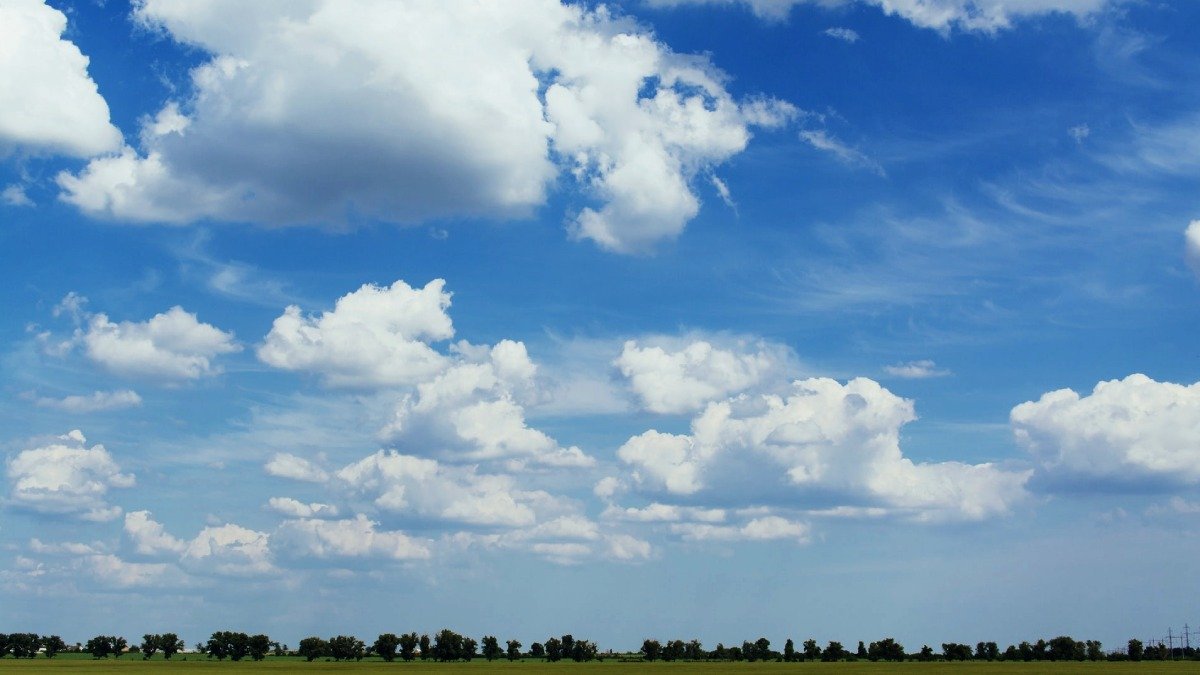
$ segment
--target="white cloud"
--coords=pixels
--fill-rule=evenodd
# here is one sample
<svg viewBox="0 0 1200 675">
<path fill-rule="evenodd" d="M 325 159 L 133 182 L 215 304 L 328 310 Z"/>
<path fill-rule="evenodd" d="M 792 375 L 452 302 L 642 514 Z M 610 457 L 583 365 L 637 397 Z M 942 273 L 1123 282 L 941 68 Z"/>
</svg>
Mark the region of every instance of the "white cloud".
<svg viewBox="0 0 1200 675">
<path fill-rule="evenodd" d="M 481 526 L 518 528 L 531 526 L 538 522 L 538 512 L 557 514 L 560 506 L 555 498 L 543 491 L 526 491 L 519 489 L 512 477 L 501 474 L 479 474 L 474 468 L 445 465 L 435 460 L 400 454 L 393 451 L 380 451 L 337 471 L 336 476 L 352 494 L 369 499 L 375 507 L 386 512 Z"/>
<path fill-rule="evenodd" d="M 489 349 L 461 343 L 455 347 L 460 360 L 436 377 L 417 386 L 417 396 L 405 396 L 398 405 L 391 421 L 382 432 L 384 437 L 414 451 L 456 460 L 508 460 L 513 468 L 528 462 L 555 467 L 585 467 L 594 465 L 595 460 L 573 446 L 564 448 L 544 432 L 528 426 L 522 401 L 534 396 L 536 369 L 522 343 L 504 340 Z"/>
<path fill-rule="evenodd" d="M 295 557 L 335 558 L 358 557 L 376 557 L 400 560 L 430 558 L 430 549 L 423 543 L 413 539 L 401 532 L 377 530 L 377 524 L 359 513 L 354 519 L 334 520 L 304 519 L 288 520 L 281 524 L 269 540 L 272 549 L 284 556 Z"/>
<path fill-rule="evenodd" d="M 1081 396 L 1070 388 L 1044 393 L 1038 401 L 1025 402 L 1013 408 L 1010 417 L 1016 440 L 1037 458 L 1050 478 L 1103 480 L 1117 484 L 1152 480 L 1180 484 L 1200 484 L 1200 384 L 1184 385 L 1156 381 L 1142 374 L 1134 374 L 1123 379 L 1097 383 L 1090 395 Z"/>
<path fill-rule="evenodd" d="M 608 555 L 616 560 L 627 561 L 641 560 L 650 558 L 653 553 L 653 546 L 648 542 L 627 534 L 614 534 L 606 538 Z"/>
<path fill-rule="evenodd" d="M 60 399 L 41 397 L 35 401 L 38 406 L 58 409 L 73 413 L 86 413 L 138 407 L 142 404 L 142 399 L 136 392 L 129 390 L 118 390 L 114 391 L 96 391 L 89 395 L 71 395 Z"/>
<path fill-rule="evenodd" d="M 200 574 L 212 574 L 232 576 L 242 576 L 268 574 L 277 571 L 270 558 L 269 534 L 231 524 L 204 528 L 188 545 L 182 554 L 181 563 L 188 571 Z"/>
<path fill-rule="evenodd" d="M 10 206 L 19 207 L 34 206 L 35 204 L 26 194 L 23 186 L 15 183 L 4 188 L 0 193 L 0 199 L 6 204 Z"/>
<path fill-rule="evenodd" d="M 174 566 L 164 563 L 146 563 L 128 562 L 108 553 L 83 557 L 77 561 L 76 566 L 89 574 L 102 584 L 124 588 L 142 588 L 161 585 L 168 579 L 173 577 Z"/>
<path fill-rule="evenodd" d="M 858 3 L 879 7 L 885 14 L 901 17 L 918 27 L 946 31 L 952 29 L 989 32 L 1010 28 L 1016 20 L 1056 13 L 1073 15 L 1078 18 L 1085 18 L 1123 0 L 643 0 L 653 6 L 714 5 L 742 5 L 748 7 L 758 16 L 768 20 L 777 21 L 785 19 L 793 7 L 804 4 L 833 8 Z"/>
<path fill-rule="evenodd" d="M 8 102 L 0 108 L 0 156 L 15 148 L 31 152 L 46 151 L 86 157 L 117 149 L 121 144 L 121 133 L 109 122 L 109 109 L 87 71 L 89 61 L 73 43 L 60 37 L 67 28 L 67 16 L 39 0 L 6 0 L 0 3 L 0 71 L 0 101 Z M 8 189 L 3 195 L 8 204 L 14 204 Z"/>
<path fill-rule="evenodd" d="M 82 343 L 89 358 L 112 372 L 122 375 L 152 377 L 166 379 L 194 379 L 220 371 L 211 362 L 217 356 L 239 351 L 241 347 L 235 343 L 233 335 L 208 324 L 197 321 L 197 316 L 177 306 L 144 322 L 113 322 L 103 313 L 91 315 L 86 329 L 77 331 L 77 340 Z"/>
<path fill-rule="evenodd" d="M 303 458 L 287 453 L 275 453 L 263 469 L 270 475 L 301 481 L 320 483 L 328 480 L 328 474 L 317 465 Z"/>
<path fill-rule="evenodd" d="M 181 554 L 186 550 L 188 544 L 168 534 L 163 525 L 153 520 L 149 511 L 142 510 L 127 513 L 125 517 L 124 530 L 134 544 L 137 553 L 145 555 L 157 555 L 166 553 Z"/>
<path fill-rule="evenodd" d="M 601 514 L 606 518 L 634 522 L 668 522 L 695 521 L 709 523 L 717 523 L 722 522 L 727 518 L 725 509 L 682 506 L 653 502 L 645 507 L 639 508 L 633 507 L 623 508 L 611 505 Z"/>
<path fill-rule="evenodd" d="M 432 377 L 447 365 L 447 359 L 431 348 L 426 342 L 449 339 L 455 334 L 447 311 L 451 295 L 444 290 L 445 281 L 436 278 L 421 289 L 413 289 L 401 280 L 386 288 L 367 284 L 338 300 L 333 311 L 305 318 L 297 306 L 290 306 L 277 318 L 257 353 L 262 361 L 277 368 L 318 373 L 332 386 L 388 386 L 414 384 Z"/>
<path fill-rule="evenodd" d="M 29 547 L 32 552 L 40 554 L 63 555 L 61 554 L 79 556 L 94 554 L 102 552 L 97 547 L 87 544 L 76 542 L 44 543 L 39 538 L 32 538 L 29 543 Z"/>
<path fill-rule="evenodd" d="M 144 123 L 140 149 L 97 159 L 79 174 L 59 174 L 62 197 L 89 213 L 130 220 L 184 222 L 202 218 L 279 223 L 342 223 L 363 216 L 402 223 L 456 214 L 519 218 L 534 212 L 564 172 L 595 201 L 571 218 L 571 232 L 615 251 L 640 251 L 679 233 L 700 208 L 692 180 L 745 149 L 753 126 L 762 126 L 761 108 L 772 108 L 772 122 L 794 114 L 785 102 L 737 102 L 724 87 L 725 77 L 703 57 L 676 55 L 644 28 L 602 7 L 592 10 L 554 0 L 517 0 L 488 4 L 425 2 L 381 3 L 364 0 L 318 0 L 306 3 L 259 3 L 252 12 L 234 1 L 146 0 L 135 7 L 136 19 L 213 56 L 192 72 L 193 98 L 171 102 Z"/>
<path fill-rule="evenodd" d="M 1068 135 L 1078 144 L 1080 144 L 1090 136 L 1091 130 L 1087 124 L 1079 124 L 1068 129 Z"/>
<path fill-rule="evenodd" d="M 1187 262 L 1194 274 L 1200 277 L 1200 220 L 1195 220 L 1190 223 L 1185 232 L 1185 255 Z"/>
<path fill-rule="evenodd" d="M 800 132 L 800 138 L 815 148 L 831 154 L 845 165 L 853 167 L 866 169 L 880 176 L 885 176 L 885 171 L 881 165 L 861 151 L 846 144 L 824 130 L 809 130 Z"/>
<path fill-rule="evenodd" d="M 768 499 L 798 505 L 806 499 L 843 500 L 843 506 L 864 501 L 916 520 L 975 520 L 1006 513 L 1027 496 L 1024 486 L 1030 473 L 1007 471 L 989 464 L 969 465 L 956 462 L 916 463 L 902 455 L 899 442 L 900 427 L 915 419 L 912 403 L 889 392 L 871 379 L 857 378 L 843 385 L 831 379 L 814 378 L 795 382 L 789 395 L 745 395 L 710 405 L 692 421 L 689 435 L 666 434 L 651 430 L 632 438 L 618 450 L 618 457 L 633 469 L 632 478 L 645 489 L 660 489 L 675 495 L 691 495 L 694 504 L 712 498 L 749 505 Z"/>
<path fill-rule="evenodd" d="M 684 344 L 663 339 L 651 340 L 663 344 L 643 347 L 633 340 L 625 342 L 621 355 L 614 362 L 646 409 L 658 413 L 680 413 L 697 411 L 708 402 L 755 386 L 770 376 L 780 377 L 791 364 L 789 351 L 781 346 L 739 340 L 726 350 L 700 338 Z"/>
<path fill-rule="evenodd" d="M 7 474 L 11 489 L 9 499 L 11 504 L 41 513 L 71 515 L 87 520 L 110 520 L 119 516 L 122 510 L 105 502 L 109 488 L 131 488 L 135 482 L 134 475 L 121 473 L 120 468 L 102 444 L 86 448 L 86 440 L 81 432 L 75 430 L 47 445 L 22 451 L 7 462 Z"/>
<path fill-rule="evenodd" d="M 790 521 L 777 515 L 753 519 L 740 526 L 716 525 L 696 523 L 681 523 L 672 525 L 671 530 L 686 540 L 703 541 L 762 541 L 788 539 L 803 543 L 808 543 L 811 528 L 807 523 Z"/>
<path fill-rule="evenodd" d="M 951 374 L 948 370 L 937 368 L 936 362 L 926 359 L 895 364 L 884 367 L 884 371 L 890 376 L 908 379 L 923 379 L 947 376 Z"/>
<path fill-rule="evenodd" d="M 829 37 L 846 42 L 851 44 L 855 43 L 860 39 L 860 35 L 855 30 L 845 27 L 831 27 L 822 32 Z"/>
<path fill-rule="evenodd" d="M 321 503 L 305 503 L 295 499 L 286 497 L 271 497 L 268 501 L 268 506 L 275 512 L 288 517 L 297 519 L 328 518 L 336 517 L 338 513 L 337 506 Z"/>
</svg>

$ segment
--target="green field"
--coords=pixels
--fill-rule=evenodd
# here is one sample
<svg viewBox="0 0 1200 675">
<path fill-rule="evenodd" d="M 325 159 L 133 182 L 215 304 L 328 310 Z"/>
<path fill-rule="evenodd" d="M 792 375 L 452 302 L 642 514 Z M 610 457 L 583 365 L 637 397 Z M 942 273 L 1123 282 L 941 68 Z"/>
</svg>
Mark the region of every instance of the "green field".
<svg viewBox="0 0 1200 675">
<path fill-rule="evenodd" d="M 548 663 L 540 660 L 529 660 L 512 663 L 505 661 L 438 664 L 433 662 L 387 663 L 376 660 L 357 662 L 328 662 L 320 660 L 309 663 L 297 658 L 270 658 L 261 662 L 218 662 L 202 658 L 144 661 L 138 658 L 97 660 L 70 656 L 66 658 L 17 660 L 9 658 L 0 660 L 0 671 L 19 671 L 23 673 L 116 672 L 143 672 L 148 673 L 273 671 L 277 672 L 398 671 L 407 673 L 492 672 L 535 673 L 551 672 L 568 674 L 581 669 L 590 671 L 602 669 L 615 673 L 676 672 L 805 673 L 879 675 L 898 673 L 938 673 L 946 675 L 1016 675 L 1030 673 L 1047 673 L 1105 675 L 1179 673 L 1200 673 L 1200 662 L 1146 662 L 1134 663 L 1084 662 L 874 663 L 866 662 L 844 663 L 730 663 L 664 662 L 648 663 L 612 660 L 579 664 L 571 662 Z"/>
</svg>

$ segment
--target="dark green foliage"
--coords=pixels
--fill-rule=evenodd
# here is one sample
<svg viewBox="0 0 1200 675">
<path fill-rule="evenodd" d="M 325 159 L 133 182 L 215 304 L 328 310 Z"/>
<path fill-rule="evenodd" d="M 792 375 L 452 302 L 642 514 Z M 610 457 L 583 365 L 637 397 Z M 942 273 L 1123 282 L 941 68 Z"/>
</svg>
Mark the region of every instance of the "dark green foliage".
<svg viewBox="0 0 1200 675">
<path fill-rule="evenodd" d="M 482 654 L 485 659 L 490 662 L 500 657 L 503 653 L 499 645 L 498 639 L 494 636 L 489 635 L 483 637 L 481 641 L 482 647 Z"/>
<path fill-rule="evenodd" d="M 419 638 L 420 656 L 421 660 L 425 660 L 432 656 L 431 643 L 430 637 L 426 634 L 424 634 Z"/>
<path fill-rule="evenodd" d="M 515 661 L 521 657 L 520 649 L 522 645 L 518 640 L 508 640 L 506 643 L 507 648 L 506 653 L 508 660 Z"/>
<path fill-rule="evenodd" d="M 815 661 L 821 657 L 822 651 L 814 639 L 808 639 L 803 644 L 803 655 L 805 660 Z"/>
<path fill-rule="evenodd" d="M 45 654 L 47 658 L 52 658 L 59 653 L 67 650 L 67 646 L 60 636 L 56 635 L 52 635 L 43 639 L 43 645 L 45 649 Z"/>
<path fill-rule="evenodd" d="M 328 644 L 324 639 L 313 636 L 302 639 L 299 643 L 297 653 L 310 662 L 327 654 L 328 652 Z"/>
<path fill-rule="evenodd" d="M 530 656 L 536 658 L 543 658 L 545 655 L 545 648 L 541 643 L 535 642 L 531 644 L 530 651 Z"/>
<path fill-rule="evenodd" d="M 401 635 L 399 639 L 400 653 L 401 658 L 405 661 L 412 661 L 415 657 L 417 647 L 421 644 L 421 640 L 414 631 L 406 634 Z M 421 657 L 424 658 L 424 653 Z"/>
<path fill-rule="evenodd" d="M 957 643 L 942 643 L 943 658 L 947 661 L 965 661 L 972 659 L 972 651 L 969 645 Z"/>
<path fill-rule="evenodd" d="M 659 641 L 650 639 L 646 639 L 643 643 L 641 650 L 643 657 L 646 661 L 655 661 L 662 657 L 662 647 Z"/>
<path fill-rule="evenodd" d="M 894 639 L 889 637 L 879 641 L 870 643 L 867 653 L 867 657 L 872 661 L 893 661 L 897 662 L 905 660 L 905 652 L 903 646 L 895 641 Z"/>
<path fill-rule="evenodd" d="M 338 635 L 329 639 L 327 643 L 327 653 L 337 661 L 348 660 L 352 660 L 361 661 L 365 654 L 365 643 L 353 636 Z"/>
<path fill-rule="evenodd" d="M 400 642 L 400 638 L 394 634 L 390 633 L 386 633 L 378 636 L 377 640 L 372 644 L 372 650 L 387 662 L 391 662 L 395 659 Z"/>
<path fill-rule="evenodd" d="M 560 639 L 552 637 L 546 641 L 544 646 L 545 650 L 545 656 L 548 661 L 555 662 L 562 660 L 563 652 L 562 643 Z"/>
<path fill-rule="evenodd" d="M 1143 643 L 1139 640 L 1135 639 L 1128 640 L 1127 653 L 1129 660 L 1134 661 L 1140 661 L 1143 659 L 1144 653 Z"/>
<path fill-rule="evenodd" d="M 821 661 L 826 662 L 834 662 L 843 660 L 850 655 L 839 641 L 830 641 L 827 646 L 823 651 L 821 655 Z"/>
</svg>

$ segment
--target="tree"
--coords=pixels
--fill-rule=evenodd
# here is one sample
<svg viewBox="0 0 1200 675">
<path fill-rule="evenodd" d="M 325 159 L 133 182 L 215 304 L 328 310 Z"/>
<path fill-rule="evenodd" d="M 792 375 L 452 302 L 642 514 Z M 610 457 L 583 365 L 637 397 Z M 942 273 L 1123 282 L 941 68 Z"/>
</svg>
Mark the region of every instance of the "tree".
<svg viewBox="0 0 1200 675">
<path fill-rule="evenodd" d="M 499 645 L 498 639 L 494 636 L 489 635 L 483 637 L 481 641 L 482 647 L 482 654 L 485 659 L 490 662 L 500 657 L 503 653 Z"/>
<path fill-rule="evenodd" d="M 673 640 L 668 642 L 662 647 L 661 658 L 665 661 L 674 661 L 682 659 L 684 655 L 685 645 L 681 640 Z"/>
<path fill-rule="evenodd" d="M 427 634 L 423 634 L 420 638 L 419 644 L 420 648 L 420 654 L 421 660 L 425 660 L 432 655 L 430 638 Z"/>
<path fill-rule="evenodd" d="M 820 657 L 823 662 L 836 662 L 844 659 L 848 654 L 841 643 L 836 641 L 830 641 Z"/>
<path fill-rule="evenodd" d="M 872 661 L 892 661 L 899 662 L 905 660 L 905 652 L 903 646 L 895 641 L 894 639 L 889 637 L 879 641 L 870 643 L 868 651 L 868 658 Z"/>
<path fill-rule="evenodd" d="M 785 662 L 791 662 L 796 660 L 796 653 L 794 643 L 792 639 L 788 638 L 785 643 L 783 654 L 783 658 Z"/>
<path fill-rule="evenodd" d="M 464 660 L 469 661 L 476 657 L 478 644 L 473 638 L 467 637 L 463 637 L 462 644 L 459 657 Z"/>
<path fill-rule="evenodd" d="M 353 659 L 359 661 L 363 658 L 365 649 L 365 643 L 353 636 L 339 635 L 329 639 L 327 646 L 329 655 L 333 657 L 337 661 Z"/>
<path fill-rule="evenodd" d="M 140 646 L 140 650 L 143 655 L 143 660 L 148 660 L 158 651 L 161 640 L 161 636 L 156 634 L 144 634 L 143 641 Z"/>
<path fill-rule="evenodd" d="M 813 661 L 819 659 L 821 656 L 822 651 L 814 639 L 808 639 L 803 644 L 803 655 L 805 660 Z"/>
<path fill-rule="evenodd" d="M 1130 661 L 1140 661 L 1143 659 L 1144 653 L 1143 643 L 1137 639 L 1131 639 L 1128 641 L 1127 654 Z"/>
<path fill-rule="evenodd" d="M 935 657 L 934 651 L 927 645 L 923 645 L 917 657 L 917 661 L 926 662 L 933 661 Z"/>
<path fill-rule="evenodd" d="M 587 640 L 574 640 L 571 648 L 570 657 L 576 662 L 592 661 L 597 658 L 598 649 L 595 644 Z"/>
<path fill-rule="evenodd" d="M 45 638 L 43 642 L 43 645 L 45 649 L 45 654 L 47 658 L 54 658 L 55 655 L 62 651 L 66 651 L 67 646 L 59 635 L 52 635 Z"/>
<path fill-rule="evenodd" d="M 326 655 L 328 651 L 328 644 L 324 639 L 314 636 L 302 639 L 299 643 L 297 653 L 310 662 L 318 658 Z"/>
<path fill-rule="evenodd" d="M 535 642 L 530 645 L 530 656 L 534 658 L 543 658 L 546 652 L 544 647 L 541 643 Z"/>
<path fill-rule="evenodd" d="M 400 651 L 401 658 L 405 661 L 412 661 L 415 657 L 416 649 L 420 643 L 420 639 L 414 631 L 406 634 L 401 635 L 399 639 Z"/>
<path fill-rule="evenodd" d="M 972 655 L 972 651 L 969 645 L 957 643 L 942 643 L 943 658 L 947 661 L 963 661 L 970 660 Z"/>
<path fill-rule="evenodd" d="M 1058 636 L 1049 641 L 1049 649 L 1047 653 L 1048 658 L 1053 661 L 1075 660 L 1077 650 L 1076 641 L 1068 636 Z M 1083 650 L 1078 650 L 1081 654 Z"/>
<path fill-rule="evenodd" d="M 662 647 L 660 641 L 649 639 L 645 639 L 641 651 L 643 658 L 647 661 L 654 661 L 660 658 L 662 654 Z"/>
<path fill-rule="evenodd" d="M 115 658 L 119 658 L 125 651 L 127 647 L 127 642 L 125 638 L 117 636 L 110 636 L 109 639 L 112 652 Z"/>
<path fill-rule="evenodd" d="M 702 645 L 699 640 L 693 639 L 687 645 L 685 649 L 685 659 L 692 661 L 698 661 L 703 659 L 705 655 Z"/>
<path fill-rule="evenodd" d="M 562 647 L 562 642 L 558 638 L 550 637 L 545 644 L 545 649 L 546 659 L 551 662 L 556 662 L 562 659 L 563 652 Z"/>
<path fill-rule="evenodd" d="M 183 640 L 173 633 L 164 633 L 159 636 L 159 648 L 163 653 L 164 659 L 169 660 L 176 654 L 184 648 L 185 644 Z"/>
<path fill-rule="evenodd" d="M 42 641 L 39 635 L 35 633 L 14 633 L 7 636 L 7 650 L 11 652 L 15 658 L 34 658 L 42 644 Z"/>
<path fill-rule="evenodd" d="M 386 633 L 378 636 L 372 647 L 375 653 L 379 655 L 386 662 L 390 662 L 394 661 L 400 640 L 395 634 L 390 633 Z"/>
<path fill-rule="evenodd" d="M 868 653 L 865 646 L 863 641 L 859 640 L 856 652 L 856 657 L 861 659 L 862 658 L 868 658 Z"/>
<path fill-rule="evenodd" d="M 436 659 L 443 662 L 447 662 L 457 660 L 461 657 L 463 646 L 463 637 L 459 634 L 449 629 L 443 629 L 436 635 L 432 653 Z"/>
<path fill-rule="evenodd" d="M 508 640 L 506 643 L 507 648 L 506 652 L 508 660 L 515 661 L 519 659 L 521 655 L 520 650 L 522 643 L 516 640 Z"/>
<path fill-rule="evenodd" d="M 257 634 L 249 637 L 246 644 L 250 657 L 255 661 L 262 661 L 271 649 L 271 640 L 266 634 Z"/>
<path fill-rule="evenodd" d="M 84 651 L 91 654 L 94 659 L 106 658 L 111 654 L 119 655 L 117 645 L 119 639 L 121 644 L 120 650 L 124 648 L 124 640 L 111 636 L 106 636 L 100 635 L 92 638 L 87 641 Z"/>
<path fill-rule="evenodd" d="M 1086 656 L 1089 661 L 1097 661 L 1103 658 L 1103 654 L 1101 646 L 1101 642 L 1094 640 L 1089 640 L 1085 642 L 1086 648 Z"/>
</svg>

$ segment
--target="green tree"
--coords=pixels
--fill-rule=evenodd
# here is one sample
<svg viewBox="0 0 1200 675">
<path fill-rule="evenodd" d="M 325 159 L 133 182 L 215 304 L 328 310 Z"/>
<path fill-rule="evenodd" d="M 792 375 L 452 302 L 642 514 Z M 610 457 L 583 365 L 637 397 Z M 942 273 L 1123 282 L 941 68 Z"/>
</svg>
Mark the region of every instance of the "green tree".
<svg viewBox="0 0 1200 675">
<path fill-rule="evenodd" d="M 545 649 L 546 659 L 551 662 L 556 662 L 562 659 L 563 654 L 562 643 L 560 639 L 552 637 L 545 642 Z"/>
<path fill-rule="evenodd" d="M 927 645 L 923 645 L 917 657 L 917 661 L 926 662 L 933 661 L 935 657 L 934 651 Z"/>
<path fill-rule="evenodd" d="M 821 658 L 822 662 L 836 662 L 844 659 L 849 655 L 840 642 L 834 641 L 830 641 L 822 653 Z"/>
<path fill-rule="evenodd" d="M 420 638 L 419 644 L 420 648 L 420 656 L 421 660 L 425 660 L 433 656 L 430 638 L 427 634 L 423 634 Z"/>
<path fill-rule="evenodd" d="M 435 640 L 432 652 L 436 659 L 443 662 L 446 662 L 458 660 L 461 656 L 463 645 L 463 639 L 461 635 L 449 629 L 443 629 L 435 636 Z"/>
<path fill-rule="evenodd" d="M 339 635 L 329 639 L 328 643 L 328 654 L 338 661 L 345 660 L 352 660 L 361 661 L 365 652 L 365 643 L 353 636 Z"/>
<path fill-rule="evenodd" d="M 459 657 L 463 660 L 470 661 L 478 655 L 477 653 L 478 643 L 473 638 L 467 637 L 463 637 L 462 644 Z"/>
<path fill-rule="evenodd" d="M 1143 659 L 1144 653 L 1143 643 L 1137 639 L 1129 639 L 1127 647 L 1127 654 L 1130 661 L 1140 661 Z"/>
<path fill-rule="evenodd" d="M 662 647 L 659 641 L 651 639 L 646 639 L 643 643 L 641 650 L 644 659 L 651 662 L 659 659 L 662 655 Z"/>
<path fill-rule="evenodd" d="M 328 652 L 328 644 L 323 638 L 312 636 L 302 639 L 299 643 L 297 653 L 308 661 L 311 662 L 318 658 L 325 656 Z"/>
<path fill-rule="evenodd" d="M 786 662 L 791 662 L 796 660 L 796 652 L 794 643 L 792 639 L 788 638 L 785 643 L 783 654 L 783 660 Z"/>
<path fill-rule="evenodd" d="M 808 639 L 803 644 L 803 655 L 805 660 L 814 661 L 821 657 L 822 651 L 816 641 L 812 639 Z"/>
<path fill-rule="evenodd" d="M 705 656 L 705 653 L 702 645 L 699 640 L 693 639 L 687 645 L 685 649 L 685 658 L 690 661 L 696 661 L 703 660 Z"/>
<path fill-rule="evenodd" d="M 410 661 L 414 660 L 417 648 L 420 644 L 420 639 L 414 631 L 400 636 L 399 641 L 401 658 L 405 661 Z"/>
<path fill-rule="evenodd" d="M 256 634 L 247 639 L 247 647 L 249 656 L 255 661 L 262 661 L 271 649 L 271 640 L 266 634 Z"/>
<path fill-rule="evenodd" d="M 570 654 L 573 661 L 578 662 L 591 661 L 597 659 L 598 649 L 594 642 L 586 640 L 574 640 Z"/>
<path fill-rule="evenodd" d="M 546 652 L 544 647 L 541 643 L 535 642 L 530 645 L 530 656 L 534 658 L 541 658 L 545 657 Z"/>
<path fill-rule="evenodd" d="M 56 654 L 67 650 L 67 646 L 59 635 L 51 635 L 44 639 L 45 654 L 47 658 L 54 658 Z"/>
<path fill-rule="evenodd" d="M 159 636 L 159 648 L 163 653 L 164 659 L 169 660 L 184 648 L 185 644 L 183 640 L 179 638 L 177 634 L 173 633 L 164 633 Z"/>
<path fill-rule="evenodd" d="M 1102 659 L 1104 655 L 1103 654 L 1101 642 L 1094 640 L 1089 640 L 1085 642 L 1086 648 L 1086 658 L 1091 661 L 1097 661 Z"/>
<path fill-rule="evenodd" d="M 34 658 L 42 645 L 42 641 L 39 635 L 35 633 L 15 633 L 8 635 L 8 650 L 13 654 L 14 658 Z"/>
<path fill-rule="evenodd" d="M 372 647 L 373 651 L 381 657 L 386 662 L 391 662 L 395 659 L 400 640 L 399 637 L 391 633 L 387 633 L 379 635 Z"/>
<path fill-rule="evenodd" d="M 521 655 L 520 650 L 522 643 L 516 640 L 510 640 L 506 641 L 507 648 L 506 653 L 509 661 L 515 661 L 519 659 Z"/>
<path fill-rule="evenodd" d="M 868 650 L 868 658 L 872 661 L 893 661 L 897 662 L 905 660 L 905 652 L 903 646 L 895 641 L 894 639 L 889 637 L 879 641 L 870 643 Z"/>
<path fill-rule="evenodd" d="M 969 645 L 957 643 L 942 643 L 943 658 L 947 661 L 963 661 L 970 660 L 972 656 L 972 651 Z"/>
<path fill-rule="evenodd" d="M 158 651 L 161 640 L 161 636 L 156 634 L 144 634 L 142 642 L 139 649 L 143 655 L 143 660 L 148 660 Z"/>
<path fill-rule="evenodd" d="M 500 657 L 503 653 L 499 645 L 498 639 L 495 636 L 489 635 L 483 637 L 481 641 L 482 647 L 482 654 L 485 659 L 490 662 Z"/>
</svg>

